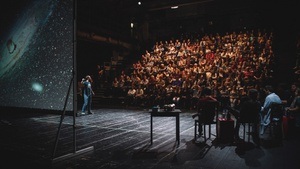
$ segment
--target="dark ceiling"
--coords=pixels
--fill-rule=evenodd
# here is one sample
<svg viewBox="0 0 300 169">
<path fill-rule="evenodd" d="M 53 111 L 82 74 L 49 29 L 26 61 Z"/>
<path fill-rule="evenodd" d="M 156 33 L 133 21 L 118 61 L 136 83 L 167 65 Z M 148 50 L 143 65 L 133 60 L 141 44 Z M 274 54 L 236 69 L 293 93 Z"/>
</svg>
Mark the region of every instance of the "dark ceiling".
<svg viewBox="0 0 300 169">
<path fill-rule="evenodd" d="M 139 0 L 77 0 L 77 17 L 78 29 L 88 31 L 100 33 L 110 36 L 112 35 L 125 38 L 131 35 L 132 28 L 130 28 L 130 23 L 134 23 L 134 30 L 142 34 L 147 35 L 146 40 L 150 34 L 151 37 L 162 38 L 174 34 L 184 32 L 204 31 L 207 32 L 211 31 L 214 32 L 222 30 L 228 31 L 229 30 L 240 29 L 252 27 L 274 27 L 274 23 L 284 19 L 279 19 L 285 16 L 285 10 L 289 13 L 291 4 L 285 4 L 280 1 L 276 1 L 242 0 L 140 0 L 141 5 L 138 4 Z M 170 9 L 174 6 L 178 6 L 178 9 Z"/>
</svg>

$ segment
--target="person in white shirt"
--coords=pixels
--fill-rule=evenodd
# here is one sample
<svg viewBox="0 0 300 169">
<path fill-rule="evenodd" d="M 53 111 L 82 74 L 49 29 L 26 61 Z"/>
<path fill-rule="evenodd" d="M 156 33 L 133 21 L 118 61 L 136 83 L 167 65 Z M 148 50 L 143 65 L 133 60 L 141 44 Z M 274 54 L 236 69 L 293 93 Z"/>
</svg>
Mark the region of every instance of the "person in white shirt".
<svg viewBox="0 0 300 169">
<path fill-rule="evenodd" d="M 269 125 L 270 123 L 270 116 L 271 110 L 270 108 L 272 103 L 277 103 L 281 104 L 282 102 L 279 96 L 274 92 L 274 88 L 272 86 L 268 85 L 266 85 L 264 90 L 266 93 L 266 97 L 263 105 L 261 109 L 260 117 L 261 121 L 261 127 L 260 134 L 264 134 L 265 127 Z"/>
</svg>

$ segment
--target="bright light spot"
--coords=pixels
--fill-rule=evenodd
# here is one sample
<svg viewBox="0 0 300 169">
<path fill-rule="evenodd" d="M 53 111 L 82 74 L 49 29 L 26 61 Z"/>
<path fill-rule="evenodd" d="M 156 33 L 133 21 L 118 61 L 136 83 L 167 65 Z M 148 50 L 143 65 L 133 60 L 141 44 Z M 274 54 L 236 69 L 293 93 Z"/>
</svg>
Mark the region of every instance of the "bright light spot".
<svg viewBox="0 0 300 169">
<path fill-rule="evenodd" d="M 177 9 L 179 7 L 177 6 L 172 6 L 171 9 Z"/>
<path fill-rule="evenodd" d="M 141 5 L 141 1 L 140 2 L 139 0 L 138 5 Z"/>
<path fill-rule="evenodd" d="M 130 26 L 132 29 L 134 27 L 134 23 L 131 23 Z"/>
<path fill-rule="evenodd" d="M 33 91 L 42 92 L 43 90 L 43 86 L 39 83 L 36 82 L 32 83 L 32 89 Z"/>
</svg>

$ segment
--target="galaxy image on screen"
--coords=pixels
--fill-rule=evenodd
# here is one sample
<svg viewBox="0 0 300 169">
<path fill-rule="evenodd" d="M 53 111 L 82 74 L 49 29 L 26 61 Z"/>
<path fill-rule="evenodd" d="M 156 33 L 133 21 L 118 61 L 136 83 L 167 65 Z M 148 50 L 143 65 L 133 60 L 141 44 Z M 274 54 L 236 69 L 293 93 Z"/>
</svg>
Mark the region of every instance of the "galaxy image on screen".
<svg viewBox="0 0 300 169">
<path fill-rule="evenodd" d="M 73 74 L 73 27 L 73 0 L 28 0 L 24 2 L 19 0 L 13 0 L 9 2 L 9 9 L 0 12 L 1 16 L 0 37 L 0 106 L 6 107 L 20 107 L 53 110 L 63 110 L 65 102 L 68 95 L 67 110 L 73 110 L 73 92 L 67 95 L 68 90 Z"/>
</svg>

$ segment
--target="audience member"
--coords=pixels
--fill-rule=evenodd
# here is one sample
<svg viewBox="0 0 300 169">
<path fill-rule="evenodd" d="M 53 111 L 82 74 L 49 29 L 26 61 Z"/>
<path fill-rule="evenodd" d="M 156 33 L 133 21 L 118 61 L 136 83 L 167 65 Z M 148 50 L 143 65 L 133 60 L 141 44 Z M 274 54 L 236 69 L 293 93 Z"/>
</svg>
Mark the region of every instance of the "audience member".
<svg viewBox="0 0 300 169">
<path fill-rule="evenodd" d="M 300 124 L 300 88 L 297 88 L 295 91 L 295 95 L 294 99 L 291 104 L 286 110 L 288 115 L 294 117 L 295 117 L 296 122 L 295 125 L 299 130 Z"/>
<path fill-rule="evenodd" d="M 260 118 L 261 122 L 261 126 L 260 134 L 264 134 L 265 128 L 267 126 L 270 124 L 271 106 L 273 103 L 277 103 L 281 104 L 282 102 L 279 96 L 275 93 L 274 88 L 270 85 L 266 85 L 268 86 L 265 86 L 264 90 L 267 96 L 266 97 L 263 106 L 261 108 Z"/>
<path fill-rule="evenodd" d="M 192 118 L 196 118 L 197 117 L 199 121 L 199 125 L 198 130 L 199 136 L 201 136 L 203 131 L 202 126 L 204 122 L 210 121 L 212 122 L 215 116 L 215 104 L 218 104 L 218 101 L 213 97 L 212 96 L 212 90 L 208 88 L 204 88 L 201 92 L 201 95 L 198 100 L 197 107 L 197 113 L 192 115 Z M 211 104 L 208 103 L 213 103 Z"/>
<path fill-rule="evenodd" d="M 240 102 L 236 109 L 230 107 L 228 108 L 230 113 L 231 113 L 235 116 L 236 120 L 236 122 L 234 134 L 235 140 L 237 141 L 241 140 L 239 136 L 239 134 L 240 124 L 246 122 L 246 121 L 251 122 L 253 123 L 252 128 L 253 134 L 252 132 L 253 140 L 254 142 L 259 145 L 259 137 L 258 133 L 259 120 L 259 116 L 261 109 L 261 104 L 258 99 L 259 94 L 257 90 L 255 89 L 250 89 L 248 92 L 247 96 L 242 97 Z"/>
</svg>

